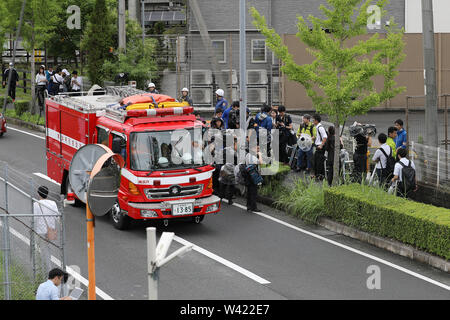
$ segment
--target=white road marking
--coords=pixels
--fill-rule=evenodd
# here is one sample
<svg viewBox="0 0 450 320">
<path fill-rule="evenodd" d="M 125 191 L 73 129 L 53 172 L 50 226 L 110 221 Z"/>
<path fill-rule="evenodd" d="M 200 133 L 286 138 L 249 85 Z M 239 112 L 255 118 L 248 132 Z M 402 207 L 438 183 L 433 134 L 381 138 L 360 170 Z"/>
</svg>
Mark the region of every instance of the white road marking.
<svg viewBox="0 0 450 320">
<path fill-rule="evenodd" d="M 225 259 L 194 244 L 175 235 L 174 240 L 183 245 L 192 245 L 194 250 L 220 263 L 234 270 L 255 281 L 263 285 L 270 284 L 270 282 L 263 278 L 262 278 L 255 274 Z"/>
<path fill-rule="evenodd" d="M 280 224 L 305 234 L 334 245 L 350 251 L 383 264 L 420 279 L 442 288 L 450 291 L 450 286 L 444 284 L 432 279 L 407 269 L 385 260 L 372 255 L 342 244 L 324 237 L 300 228 L 278 219 L 263 213 L 254 213 L 264 218 Z M 235 203 L 233 205 L 244 210 L 247 210 L 246 206 Z"/>
<path fill-rule="evenodd" d="M 89 281 L 82 276 L 71 268 L 70 267 L 66 267 L 66 271 L 81 283 L 87 287 L 88 287 Z M 16 237 L 27 245 L 30 246 L 31 241 L 29 239 L 13 228 L 9 227 L 10 233 L 14 236 Z M 114 300 L 113 298 L 97 287 L 96 288 L 96 294 L 105 300 Z M 60 260 L 52 255 L 51 256 L 51 261 L 57 265 L 58 267 L 62 267 L 62 264 Z M 3 225 L 1 221 L 0 222 L 0 226 L 2 226 Z"/>
<path fill-rule="evenodd" d="M 33 175 L 35 175 L 43 179 L 55 184 L 59 186 L 61 186 L 61 184 L 54 180 L 49 177 L 48 176 L 41 173 L 33 173 Z"/>
<path fill-rule="evenodd" d="M 45 140 L 45 137 L 44 137 L 37 135 L 24 131 L 8 126 L 7 129 L 10 130 L 16 131 L 24 134 L 38 138 L 42 140 Z"/>
</svg>

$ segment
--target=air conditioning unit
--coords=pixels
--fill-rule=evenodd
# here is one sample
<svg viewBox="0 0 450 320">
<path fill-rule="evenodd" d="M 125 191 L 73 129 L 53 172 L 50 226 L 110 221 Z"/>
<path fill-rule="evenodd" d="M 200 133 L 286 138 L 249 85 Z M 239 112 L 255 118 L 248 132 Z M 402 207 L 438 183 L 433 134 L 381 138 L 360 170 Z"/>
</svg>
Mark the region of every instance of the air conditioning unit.
<svg viewBox="0 0 450 320">
<path fill-rule="evenodd" d="M 230 85 L 230 70 L 222 70 L 221 72 L 224 83 L 228 86 Z M 231 73 L 232 73 L 231 78 L 231 84 L 234 85 L 238 84 L 238 81 L 237 74 L 236 70 L 232 70 Z"/>
<path fill-rule="evenodd" d="M 212 83 L 212 72 L 209 70 L 192 70 L 191 73 L 191 85 L 211 85 Z"/>
<path fill-rule="evenodd" d="M 247 91 L 247 96 L 248 104 L 258 104 L 267 103 L 267 88 L 248 88 Z"/>
<path fill-rule="evenodd" d="M 268 83 L 267 70 L 248 70 L 247 73 L 247 83 L 253 85 L 257 85 L 255 84 L 262 85 L 266 84 Z"/>
<path fill-rule="evenodd" d="M 211 104 L 212 102 L 212 89 L 210 88 L 192 88 L 190 94 L 193 101 L 194 105 L 200 105 Z"/>
</svg>

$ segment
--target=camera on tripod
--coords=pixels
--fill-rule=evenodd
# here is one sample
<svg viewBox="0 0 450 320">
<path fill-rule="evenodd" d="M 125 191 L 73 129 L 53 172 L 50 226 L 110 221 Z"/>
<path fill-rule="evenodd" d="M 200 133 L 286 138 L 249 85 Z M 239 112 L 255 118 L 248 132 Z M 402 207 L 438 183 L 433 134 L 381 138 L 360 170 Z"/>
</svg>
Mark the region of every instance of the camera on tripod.
<svg viewBox="0 0 450 320">
<path fill-rule="evenodd" d="M 359 135 L 375 137 L 377 132 L 376 125 L 372 124 L 363 124 L 357 123 L 355 122 L 349 129 L 351 137 L 355 137 Z"/>
</svg>

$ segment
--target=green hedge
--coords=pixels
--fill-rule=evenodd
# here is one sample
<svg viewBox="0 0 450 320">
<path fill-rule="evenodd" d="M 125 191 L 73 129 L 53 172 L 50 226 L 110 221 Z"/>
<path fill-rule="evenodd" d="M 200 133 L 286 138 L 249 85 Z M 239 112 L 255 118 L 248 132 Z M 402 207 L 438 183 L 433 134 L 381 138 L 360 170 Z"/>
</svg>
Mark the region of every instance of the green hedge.
<svg viewBox="0 0 450 320">
<path fill-rule="evenodd" d="M 19 117 L 23 115 L 24 113 L 29 111 L 30 107 L 30 101 L 26 100 L 17 100 L 14 104 L 16 113 Z"/>
<path fill-rule="evenodd" d="M 352 184 L 326 189 L 324 197 L 326 214 L 332 218 L 345 224 L 377 235 L 394 239 L 414 246 L 450 260 L 450 210 L 411 201 L 388 194 L 380 189 L 357 184 Z"/>
</svg>

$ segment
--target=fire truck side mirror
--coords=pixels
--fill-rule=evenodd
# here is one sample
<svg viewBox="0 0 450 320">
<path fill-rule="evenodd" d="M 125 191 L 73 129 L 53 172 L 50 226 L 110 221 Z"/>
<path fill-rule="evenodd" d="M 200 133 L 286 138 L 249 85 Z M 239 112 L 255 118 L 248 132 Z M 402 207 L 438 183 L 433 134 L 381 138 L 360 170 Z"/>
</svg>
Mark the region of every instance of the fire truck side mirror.
<svg viewBox="0 0 450 320">
<path fill-rule="evenodd" d="M 112 142 L 112 152 L 116 154 L 121 154 L 122 148 L 121 143 L 122 145 L 122 139 L 119 137 L 115 137 Z"/>
</svg>

